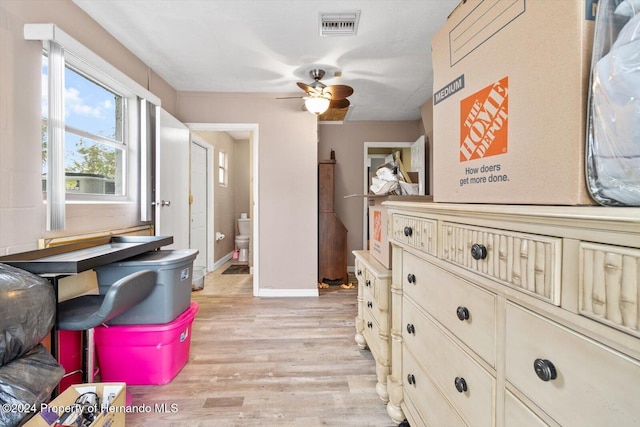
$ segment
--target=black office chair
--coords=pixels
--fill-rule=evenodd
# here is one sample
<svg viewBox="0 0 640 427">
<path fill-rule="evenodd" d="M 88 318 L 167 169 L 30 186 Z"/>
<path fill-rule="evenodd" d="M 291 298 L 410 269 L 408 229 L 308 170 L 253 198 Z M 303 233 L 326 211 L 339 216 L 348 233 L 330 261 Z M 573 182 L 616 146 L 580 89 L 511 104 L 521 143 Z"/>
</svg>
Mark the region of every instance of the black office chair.
<svg viewBox="0 0 640 427">
<path fill-rule="evenodd" d="M 57 326 L 59 330 L 83 331 L 83 351 L 82 358 L 84 382 L 91 382 L 92 372 L 92 367 L 87 366 L 88 338 L 89 331 L 102 324 L 106 324 L 111 320 L 135 306 L 146 298 L 152 291 L 156 284 L 157 273 L 149 270 L 141 270 L 124 277 L 114 283 L 105 295 L 86 295 L 63 301 L 57 305 Z"/>
</svg>

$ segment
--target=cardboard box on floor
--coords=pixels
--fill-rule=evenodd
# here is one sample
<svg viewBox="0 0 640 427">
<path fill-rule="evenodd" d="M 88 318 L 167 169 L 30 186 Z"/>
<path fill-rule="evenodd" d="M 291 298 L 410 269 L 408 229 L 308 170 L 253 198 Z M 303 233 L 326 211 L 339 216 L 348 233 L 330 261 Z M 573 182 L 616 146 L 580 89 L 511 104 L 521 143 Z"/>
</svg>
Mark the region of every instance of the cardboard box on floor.
<svg viewBox="0 0 640 427">
<path fill-rule="evenodd" d="M 467 0 L 458 6 L 432 40 L 434 79 L 433 195 L 436 202 L 575 205 L 593 203 L 588 193 L 584 174 L 586 113 L 589 75 L 593 40 L 595 5 L 594 0 L 521 0 L 490 2 Z"/>
<path fill-rule="evenodd" d="M 81 395 L 86 392 L 93 392 L 97 393 L 100 399 L 100 410 L 90 427 L 114 426 L 125 426 L 126 383 L 89 383 L 82 384 L 72 385 L 49 403 L 38 408 L 39 412 L 32 417 L 25 425 L 27 427 L 45 427 L 54 426 L 56 422 L 56 415 L 51 412 L 55 412 L 59 416 L 74 409 L 76 400 Z M 103 405 L 105 401 L 112 393 L 116 395 L 112 399 L 108 409 Z"/>
</svg>

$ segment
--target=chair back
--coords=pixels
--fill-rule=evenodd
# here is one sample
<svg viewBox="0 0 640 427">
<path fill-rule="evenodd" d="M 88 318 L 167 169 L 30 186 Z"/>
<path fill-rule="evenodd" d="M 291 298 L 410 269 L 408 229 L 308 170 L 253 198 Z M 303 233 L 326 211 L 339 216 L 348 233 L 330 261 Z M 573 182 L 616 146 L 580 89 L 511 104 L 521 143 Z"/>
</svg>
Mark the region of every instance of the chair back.
<svg viewBox="0 0 640 427">
<path fill-rule="evenodd" d="M 122 314 L 144 300 L 152 291 L 156 284 L 157 273 L 150 270 L 142 270 L 130 274 L 120 279 L 110 286 L 108 291 L 105 295 L 100 308 L 97 313 L 98 317 L 102 319 L 100 323 L 106 323 L 112 319 Z"/>
</svg>

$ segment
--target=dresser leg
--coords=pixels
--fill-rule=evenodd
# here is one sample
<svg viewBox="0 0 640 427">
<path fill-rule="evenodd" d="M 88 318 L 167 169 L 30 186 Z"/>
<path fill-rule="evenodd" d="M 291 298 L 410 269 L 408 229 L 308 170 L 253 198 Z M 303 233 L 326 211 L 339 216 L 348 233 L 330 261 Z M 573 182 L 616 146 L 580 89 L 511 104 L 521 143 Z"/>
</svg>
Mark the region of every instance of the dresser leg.
<svg viewBox="0 0 640 427">
<path fill-rule="evenodd" d="M 395 405 L 390 401 L 387 404 L 387 412 L 394 423 L 398 424 L 403 422 L 407 420 L 406 419 L 403 412 L 401 408 Z"/>
<path fill-rule="evenodd" d="M 388 366 L 385 366 L 380 363 L 376 362 L 376 374 L 377 378 L 376 391 L 382 401 L 386 404 L 389 400 L 389 396 L 387 386 L 387 379 L 389 372 Z"/>
</svg>

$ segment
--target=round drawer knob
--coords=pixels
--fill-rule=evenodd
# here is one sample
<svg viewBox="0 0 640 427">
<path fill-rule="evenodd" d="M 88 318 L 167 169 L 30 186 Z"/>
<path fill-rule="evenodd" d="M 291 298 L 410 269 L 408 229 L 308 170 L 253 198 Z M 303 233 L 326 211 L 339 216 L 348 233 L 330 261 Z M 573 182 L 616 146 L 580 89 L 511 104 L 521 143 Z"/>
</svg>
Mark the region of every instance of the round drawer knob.
<svg viewBox="0 0 640 427">
<path fill-rule="evenodd" d="M 373 307 L 373 305 L 371 301 L 368 301 L 367 304 L 368 307 L 371 308 Z"/>
<path fill-rule="evenodd" d="M 365 284 L 368 288 L 371 284 L 371 281 L 370 280 L 366 280 L 365 283 Z"/>
<path fill-rule="evenodd" d="M 411 226 L 405 226 L 404 229 L 404 234 L 407 238 L 408 237 L 412 236 L 413 231 Z"/>
<path fill-rule="evenodd" d="M 415 385 L 416 384 L 414 375 L 412 374 L 408 374 L 407 376 L 407 380 L 408 384 L 413 385 Z"/>
<path fill-rule="evenodd" d="M 362 275 L 362 270 L 357 270 L 357 275 L 360 276 Z"/>
<path fill-rule="evenodd" d="M 414 334 L 415 336 L 415 328 L 413 324 L 407 324 L 407 328 L 406 326 L 407 332 L 410 334 Z"/>
<path fill-rule="evenodd" d="M 415 283 L 416 278 L 415 275 L 410 273 L 410 274 L 407 275 L 407 279 L 408 283 Z"/>
<path fill-rule="evenodd" d="M 460 377 L 456 377 L 454 381 L 455 387 L 456 388 L 458 392 L 462 393 L 467 391 L 467 384 L 464 378 Z"/>
<path fill-rule="evenodd" d="M 471 254 L 474 259 L 477 260 L 485 259 L 487 256 L 487 250 L 485 246 L 481 244 L 472 244 L 471 250 Z"/>
<path fill-rule="evenodd" d="M 463 321 L 468 320 L 470 316 L 469 311 L 466 307 L 462 306 L 458 306 L 460 307 L 457 307 L 456 314 L 459 320 Z"/>
<path fill-rule="evenodd" d="M 553 380 L 557 378 L 557 372 L 555 367 L 551 361 L 544 359 L 536 359 L 534 362 L 534 369 L 537 375 L 540 379 L 544 381 L 548 381 Z"/>
</svg>

